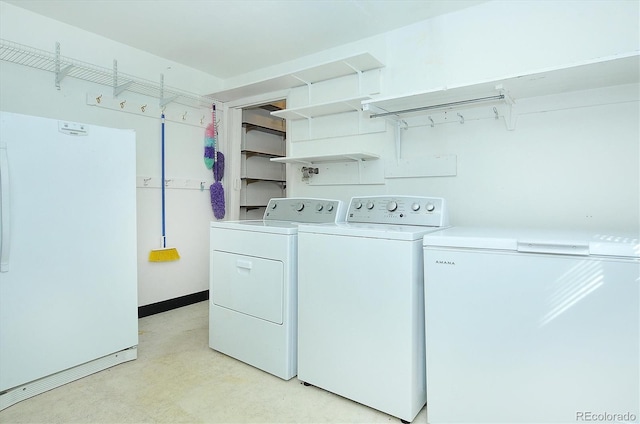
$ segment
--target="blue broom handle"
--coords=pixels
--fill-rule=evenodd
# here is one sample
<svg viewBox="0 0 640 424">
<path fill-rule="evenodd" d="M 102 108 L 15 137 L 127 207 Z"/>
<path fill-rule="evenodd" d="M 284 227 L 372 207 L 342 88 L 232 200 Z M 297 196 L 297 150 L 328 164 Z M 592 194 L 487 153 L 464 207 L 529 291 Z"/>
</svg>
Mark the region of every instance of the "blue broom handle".
<svg viewBox="0 0 640 424">
<path fill-rule="evenodd" d="M 163 248 L 166 248 L 166 240 L 165 217 L 165 116 L 163 112 L 161 115 L 161 171 L 162 177 L 161 182 L 162 204 L 162 240 Z"/>
</svg>

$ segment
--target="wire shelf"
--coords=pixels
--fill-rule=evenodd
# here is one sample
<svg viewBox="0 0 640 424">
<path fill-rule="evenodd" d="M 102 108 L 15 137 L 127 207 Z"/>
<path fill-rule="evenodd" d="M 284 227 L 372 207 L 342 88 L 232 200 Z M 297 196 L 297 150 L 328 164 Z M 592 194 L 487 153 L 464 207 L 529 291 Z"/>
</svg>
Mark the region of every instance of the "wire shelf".
<svg viewBox="0 0 640 424">
<path fill-rule="evenodd" d="M 18 64 L 55 73 L 57 87 L 66 76 L 82 80 L 112 87 L 116 96 L 125 91 L 131 92 L 156 98 L 160 100 L 160 106 L 164 106 L 172 102 L 191 107 L 198 108 L 210 107 L 216 100 L 210 97 L 184 91 L 176 88 L 165 86 L 162 74 L 160 84 L 117 71 L 117 63 L 114 59 L 114 68 L 110 69 L 66 57 L 59 54 L 59 43 L 54 53 L 13 42 L 8 40 L 0 39 L 0 60 Z"/>
</svg>

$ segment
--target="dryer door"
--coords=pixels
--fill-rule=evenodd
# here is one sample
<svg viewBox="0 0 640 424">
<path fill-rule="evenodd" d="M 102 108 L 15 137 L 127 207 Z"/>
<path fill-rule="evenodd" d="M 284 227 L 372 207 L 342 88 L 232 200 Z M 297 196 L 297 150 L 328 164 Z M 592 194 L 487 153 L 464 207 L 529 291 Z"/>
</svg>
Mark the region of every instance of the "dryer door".
<svg viewBox="0 0 640 424">
<path fill-rule="evenodd" d="M 278 324 L 283 324 L 283 304 L 284 266 L 281 261 L 220 251 L 213 251 L 212 262 L 212 291 L 211 296 L 214 304 L 223 307 L 242 313 Z"/>
</svg>

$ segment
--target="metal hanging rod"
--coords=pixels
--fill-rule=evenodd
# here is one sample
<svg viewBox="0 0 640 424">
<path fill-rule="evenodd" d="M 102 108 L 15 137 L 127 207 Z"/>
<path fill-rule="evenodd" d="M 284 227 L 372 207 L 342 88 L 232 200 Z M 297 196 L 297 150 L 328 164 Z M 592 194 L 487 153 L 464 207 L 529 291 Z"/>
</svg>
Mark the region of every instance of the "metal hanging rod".
<svg viewBox="0 0 640 424">
<path fill-rule="evenodd" d="M 197 108 L 210 107 L 216 99 L 165 86 L 162 74 L 160 78 L 160 84 L 130 75 L 118 72 L 116 60 L 112 69 L 106 68 L 69 58 L 60 55 L 60 45 L 56 42 L 56 51 L 53 53 L 3 39 L 0 39 L 0 60 L 14 63 L 38 69 L 54 72 L 56 76 L 55 81 L 56 87 L 60 88 L 60 82 L 67 77 L 71 77 L 103 85 L 112 86 L 116 97 L 123 92 L 127 91 L 158 98 L 161 106 L 174 102 L 187 106 Z"/>
<path fill-rule="evenodd" d="M 500 94 L 498 95 L 458 101 L 434 105 L 421 107 L 402 110 L 398 111 L 374 113 L 369 116 L 371 118 L 375 118 L 388 116 L 393 115 L 399 115 L 408 113 L 417 112 L 436 109 L 442 109 L 452 107 L 484 102 L 492 101 L 505 100 L 505 94 Z"/>
</svg>

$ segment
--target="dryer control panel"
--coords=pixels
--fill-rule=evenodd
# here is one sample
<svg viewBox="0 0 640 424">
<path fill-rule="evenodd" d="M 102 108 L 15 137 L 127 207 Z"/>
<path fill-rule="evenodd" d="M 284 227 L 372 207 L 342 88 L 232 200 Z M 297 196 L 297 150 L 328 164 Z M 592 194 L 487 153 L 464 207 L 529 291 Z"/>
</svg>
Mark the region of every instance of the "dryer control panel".
<svg viewBox="0 0 640 424">
<path fill-rule="evenodd" d="M 264 220 L 285 221 L 307 223 L 327 223 L 344 222 L 346 213 L 344 204 L 341 200 L 309 198 L 274 198 L 269 201 L 263 217 Z"/>
<path fill-rule="evenodd" d="M 350 202 L 346 222 L 356 222 L 390 224 L 442 227 L 448 226 L 449 222 L 445 199 L 434 197 L 400 196 L 375 196 L 353 197 Z"/>
</svg>

